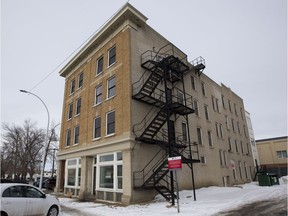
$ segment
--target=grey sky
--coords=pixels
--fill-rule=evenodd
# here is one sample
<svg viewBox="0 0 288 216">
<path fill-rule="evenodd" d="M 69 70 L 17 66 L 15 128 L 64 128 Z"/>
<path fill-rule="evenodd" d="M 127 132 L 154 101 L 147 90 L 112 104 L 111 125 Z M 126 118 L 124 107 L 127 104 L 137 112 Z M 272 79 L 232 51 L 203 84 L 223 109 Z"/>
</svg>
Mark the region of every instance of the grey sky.
<svg viewBox="0 0 288 216">
<path fill-rule="evenodd" d="M 131 4 L 148 17 L 148 24 L 187 54 L 190 61 L 201 55 L 206 59 L 206 68 L 204 72 L 216 82 L 224 84 L 229 87 L 244 100 L 246 110 L 251 114 L 252 122 L 256 139 L 287 135 L 287 0 L 183 0 L 179 1 L 165 0 L 129 0 Z M 47 124 L 47 115 L 44 107 L 38 99 L 31 95 L 20 93 L 19 89 L 31 90 L 45 101 L 50 113 L 51 119 L 55 124 L 61 122 L 64 86 L 65 80 L 58 75 L 59 65 L 72 53 L 121 7 L 127 2 L 123 0 L 107 0 L 103 1 L 97 0 L 49 0 L 44 1 L 30 0 L 1 0 L 1 122 L 13 123 L 22 125 L 25 119 L 29 118 L 33 121 L 37 121 L 39 126 L 45 128 Z M 54 71 L 47 79 L 37 86 L 36 85 L 52 71 Z"/>
</svg>

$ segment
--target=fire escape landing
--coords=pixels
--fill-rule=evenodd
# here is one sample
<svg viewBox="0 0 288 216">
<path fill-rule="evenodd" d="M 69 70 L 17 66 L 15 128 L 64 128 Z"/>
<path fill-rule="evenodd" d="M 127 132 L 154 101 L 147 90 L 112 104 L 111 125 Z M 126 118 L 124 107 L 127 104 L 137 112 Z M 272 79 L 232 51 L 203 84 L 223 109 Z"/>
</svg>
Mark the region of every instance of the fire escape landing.
<svg viewBox="0 0 288 216">
<path fill-rule="evenodd" d="M 173 173 L 168 171 L 168 157 L 178 156 L 182 156 L 182 162 L 188 165 L 192 172 L 192 181 L 194 189 L 193 164 L 200 162 L 199 158 L 198 145 L 190 141 L 190 136 L 186 134 L 180 133 L 175 131 L 173 116 L 182 116 L 186 121 L 189 133 L 189 128 L 188 115 L 194 113 L 192 96 L 186 93 L 183 78 L 184 75 L 189 72 L 189 64 L 187 61 L 187 56 L 172 44 L 167 44 L 157 52 L 149 50 L 145 52 L 141 55 L 141 66 L 146 70 L 139 80 L 133 84 L 133 99 L 138 100 L 151 106 L 150 110 L 140 123 L 133 125 L 133 131 L 136 137 L 136 141 L 139 141 L 144 144 L 157 145 L 161 147 L 159 151 L 141 171 L 134 172 L 134 188 L 154 188 L 164 197 L 168 200 L 171 200 L 173 205 L 176 197 L 174 190 L 174 181 Z M 193 61 L 194 70 L 200 75 L 206 66 L 202 57 Z"/>
</svg>

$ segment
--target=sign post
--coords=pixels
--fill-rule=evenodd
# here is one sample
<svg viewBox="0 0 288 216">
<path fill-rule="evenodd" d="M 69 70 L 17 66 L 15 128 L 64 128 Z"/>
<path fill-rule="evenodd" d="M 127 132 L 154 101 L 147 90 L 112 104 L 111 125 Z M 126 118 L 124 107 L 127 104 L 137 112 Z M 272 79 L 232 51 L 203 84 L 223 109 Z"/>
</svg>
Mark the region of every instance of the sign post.
<svg viewBox="0 0 288 216">
<path fill-rule="evenodd" d="M 172 157 L 168 158 L 168 168 L 169 170 L 174 172 L 175 176 L 176 185 L 177 195 L 177 207 L 178 213 L 180 212 L 179 199 L 179 190 L 177 174 L 177 170 L 182 169 L 182 160 L 181 156 L 176 156 L 178 157 Z"/>
</svg>

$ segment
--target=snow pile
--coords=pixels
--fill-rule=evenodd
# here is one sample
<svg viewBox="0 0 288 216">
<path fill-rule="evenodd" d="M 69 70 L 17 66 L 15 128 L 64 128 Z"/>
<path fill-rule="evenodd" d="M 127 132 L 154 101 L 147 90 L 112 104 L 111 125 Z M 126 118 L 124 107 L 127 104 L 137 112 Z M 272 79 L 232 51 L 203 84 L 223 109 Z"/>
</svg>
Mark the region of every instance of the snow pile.
<svg viewBox="0 0 288 216">
<path fill-rule="evenodd" d="M 156 196 L 154 201 L 150 203 L 144 204 L 131 205 L 126 207 L 113 206 L 90 202 L 79 202 L 74 199 L 64 198 L 60 198 L 61 205 L 71 208 L 74 208 L 80 211 L 85 215 L 85 214 L 101 216 L 118 216 L 122 215 L 129 216 L 148 216 L 146 215 L 157 216 L 163 215 L 167 216 L 172 215 L 186 216 L 191 215 L 195 216 L 212 215 L 222 211 L 225 211 L 236 208 L 242 205 L 257 201 L 265 200 L 269 199 L 287 197 L 287 183 L 288 177 L 286 176 L 279 179 L 280 185 L 260 187 L 257 182 L 253 182 L 246 184 L 233 187 L 209 187 L 196 190 L 196 197 L 197 201 L 194 201 L 193 192 L 189 190 L 179 191 L 180 197 L 179 204 L 180 208 L 180 212 L 178 215 L 176 206 L 171 207 L 170 203 L 166 202 L 160 195 Z M 70 216 L 66 213 L 61 213 L 60 216 Z"/>
</svg>

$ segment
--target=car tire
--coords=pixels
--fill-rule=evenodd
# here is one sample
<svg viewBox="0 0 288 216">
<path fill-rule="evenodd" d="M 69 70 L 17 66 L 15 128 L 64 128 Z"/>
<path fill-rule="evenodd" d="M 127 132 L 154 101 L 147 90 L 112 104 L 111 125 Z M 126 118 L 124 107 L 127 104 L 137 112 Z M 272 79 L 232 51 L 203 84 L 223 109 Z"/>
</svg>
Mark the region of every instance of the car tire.
<svg viewBox="0 0 288 216">
<path fill-rule="evenodd" d="M 4 212 L 1 212 L 1 216 L 6 216 L 8 215 Z"/>
<path fill-rule="evenodd" d="M 47 216 L 58 216 L 59 211 L 58 213 L 58 207 L 54 205 L 53 207 L 52 205 L 48 211 Z"/>
</svg>

